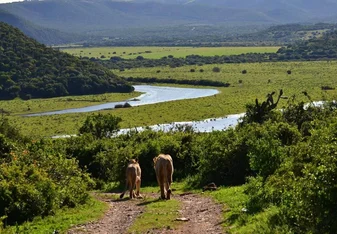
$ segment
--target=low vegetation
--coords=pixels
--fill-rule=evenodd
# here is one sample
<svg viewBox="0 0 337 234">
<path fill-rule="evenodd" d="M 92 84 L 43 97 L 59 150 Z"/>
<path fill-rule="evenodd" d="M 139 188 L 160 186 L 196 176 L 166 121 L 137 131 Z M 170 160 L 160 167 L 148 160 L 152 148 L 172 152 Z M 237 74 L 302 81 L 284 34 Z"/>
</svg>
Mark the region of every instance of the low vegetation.
<svg viewBox="0 0 337 234">
<path fill-rule="evenodd" d="M 84 204 L 71 209 L 67 208 L 60 209 L 55 211 L 53 215 L 41 218 L 42 217 L 35 217 L 32 221 L 21 224 L 10 226 L 4 229 L 0 228 L 1 233 L 5 234 L 28 233 L 64 233 L 72 227 L 76 225 L 81 224 L 99 219 L 103 216 L 108 207 L 105 203 L 92 198 Z"/>
</svg>

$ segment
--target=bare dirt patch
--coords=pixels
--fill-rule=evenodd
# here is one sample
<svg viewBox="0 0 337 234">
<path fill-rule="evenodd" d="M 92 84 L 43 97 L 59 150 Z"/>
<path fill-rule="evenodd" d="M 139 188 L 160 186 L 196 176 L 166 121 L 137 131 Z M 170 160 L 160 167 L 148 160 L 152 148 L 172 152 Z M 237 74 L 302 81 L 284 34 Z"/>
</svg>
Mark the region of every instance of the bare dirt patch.
<svg viewBox="0 0 337 234">
<path fill-rule="evenodd" d="M 145 207 L 136 205 L 143 200 L 131 200 L 128 198 L 120 200 L 98 197 L 102 201 L 109 203 L 109 210 L 105 214 L 103 218 L 97 221 L 91 222 L 83 225 L 79 225 L 73 228 L 66 233 L 70 234 L 89 233 L 95 234 L 93 233 L 104 234 L 121 234 L 126 233 L 127 229 L 131 226 L 133 222 L 143 211 Z"/>
<path fill-rule="evenodd" d="M 225 233 L 221 225 L 222 221 L 222 205 L 215 203 L 212 199 L 208 197 L 190 193 L 180 195 L 176 195 L 172 198 L 179 200 L 182 204 L 182 208 L 183 209 L 179 210 L 180 215 L 176 222 L 182 222 L 181 226 L 176 229 L 170 230 L 153 230 L 147 233 L 156 234 L 174 234 L 178 233 L 199 234 L 216 234 Z"/>
</svg>

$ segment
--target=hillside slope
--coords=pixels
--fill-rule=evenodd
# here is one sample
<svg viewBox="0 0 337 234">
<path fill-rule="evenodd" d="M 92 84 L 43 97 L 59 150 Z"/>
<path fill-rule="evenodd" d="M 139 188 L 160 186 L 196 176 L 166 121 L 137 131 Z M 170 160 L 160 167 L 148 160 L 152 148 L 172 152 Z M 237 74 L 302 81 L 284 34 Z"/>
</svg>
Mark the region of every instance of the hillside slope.
<svg viewBox="0 0 337 234">
<path fill-rule="evenodd" d="M 129 85 L 123 80 L 112 73 L 108 70 L 90 61 L 82 61 L 78 58 L 49 48 L 26 36 L 19 30 L 7 24 L 0 22 L 0 95 L 0 99 L 11 99 L 16 97 L 20 97 L 25 99 L 32 98 L 41 98 L 70 95 L 74 95 L 93 94 L 109 92 L 129 92 L 133 90 L 133 87 Z"/>
</svg>

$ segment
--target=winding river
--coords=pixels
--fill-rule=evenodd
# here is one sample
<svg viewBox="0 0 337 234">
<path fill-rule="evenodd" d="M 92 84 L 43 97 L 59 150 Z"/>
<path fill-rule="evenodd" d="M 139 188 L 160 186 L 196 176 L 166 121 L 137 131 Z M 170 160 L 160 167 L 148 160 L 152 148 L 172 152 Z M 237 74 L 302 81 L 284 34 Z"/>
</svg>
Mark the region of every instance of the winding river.
<svg viewBox="0 0 337 234">
<path fill-rule="evenodd" d="M 143 94 L 136 98 L 120 102 L 114 102 L 91 106 L 80 108 L 68 109 L 56 111 L 40 113 L 30 114 L 24 116 L 37 116 L 61 114 L 90 112 L 107 109 L 114 109 L 116 105 L 128 103 L 132 106 L 137 106 L 178 100 L 191 99 L 210 96 L 218 94 L 220 92 L 215 89 L 207 89 L 185 88 L 155 86 L 143 85 L 135 85 L 135 91 L 142 92 Z M 159 124 L 147 127 L 154 130 L 168 131 L 177 127 L 184 125 L 189 125 L 197 132 L 210 132 L 216 130 L 223 130 L 235 125 L 238 123 L 238 119 L 244 115 L 244 113 L 240 114 L 230 115 L 220 118 L 213 118 L 200 121 L 178 122 Z M 134 127 L 132 130 L 143 131 L 146 127 Z M 131 129 L 121 129 L 118 134 L 122 134 L 130 131 Z M 57 136 L 61 138 L 66 136 Z"/>
</svg>

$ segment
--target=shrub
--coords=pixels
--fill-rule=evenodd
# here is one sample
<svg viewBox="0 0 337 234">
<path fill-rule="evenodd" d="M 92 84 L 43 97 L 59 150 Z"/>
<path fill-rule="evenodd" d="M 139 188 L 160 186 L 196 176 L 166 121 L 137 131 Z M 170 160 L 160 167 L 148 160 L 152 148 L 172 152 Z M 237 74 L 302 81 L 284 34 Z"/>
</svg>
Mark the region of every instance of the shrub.
<svg viewBox="0 0 337 234">
<path fill-rule="evenodd" d="M 321 89 L 324 90 L 335 90 L 335 88 L 330 86 L 321 86 Z"/>
<path fill-rule="evenodd" d="M 213 67 L 212 71 L 215 72 L 220 72 L 220 68 L 218 67 Z"/>
<path fill-rule="evenodd" d="M 242 70 L 242 74 L 247 74 L 247 70 Z"/>
<path fill-rule="evenodd" d="M 119 124 L 122 120 L 120 117 L 117 117 L 110 114 L 105 115 L 101 114 L 97 114 L 97 115 L 88 116 L 82 126 L 79 130 L 79 134 L 89 133 L 98 138 L 108 137 L 119 130 L 120 129 Z"/>
<path fill-rule="evenodd" d="M 190 72 L 195 72 L 195 69 L 190 69 Z"/>
<path fill-rule="evenodd" d="M 203 72 L 204 72 L 204 69 L 201 69 L 198 71 Z"/>
<path fill-rule="evenodd" d="M 0 217 L 6 216 L 4 222 L 8 224 L 20 223 L 24 221 L 33 219 L 36 216 L 44 216 L 52 214 L 58 209 L 64 206 L 72 207 L 86 202 L 89 196 L 86 190 L 91 186 L 93 181 L 89 178 L 88 174 L 81 172 L 75 159 L 68 159 L 62 154 L 64 146 L 60 141 L 58 142 L 50 140 L 42 140 L 38 142 L 28 144 L 23 148 L 11 151 L 10 158 L 7 162 L 0 165 Z"/>
</svg>

